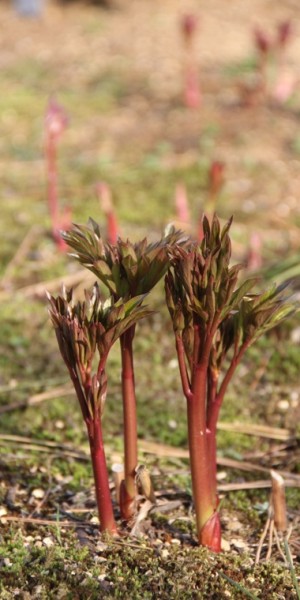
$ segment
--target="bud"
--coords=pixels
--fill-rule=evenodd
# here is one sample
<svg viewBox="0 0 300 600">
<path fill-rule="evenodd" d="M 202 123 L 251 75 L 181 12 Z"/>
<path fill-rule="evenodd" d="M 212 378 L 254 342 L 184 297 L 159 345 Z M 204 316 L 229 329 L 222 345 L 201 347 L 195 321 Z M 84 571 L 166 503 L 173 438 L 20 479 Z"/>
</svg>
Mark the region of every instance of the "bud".
<svg viewBox="0 0 300 600">
<path fill-rule="evenodd" d="M 51 99 L 48 104 L 45 121 L 46 127 L 47 132 L 50 137 L 57 139 L 59 138 L 67 126 L 68 124 L 68 117 L 66 112 L 64 108 L 55 101 L 56 100 Z"/>
<path fill-rule="evenodd" d="M 196 15 L 192 14 L 187 14 L 182 16 L 181 21 L 181 29 L 186 41 L 190 41 L 190 40 L 193 36 L 197 28 L 198 24 L 198 20 Z"/>
<path fill-rule="evenodd" d="M 254 30 L 254 36 L 255 44 L 257 49 L 261 54 L 265 55 L 270 51 L 271 43 L 269 38 L 263 30 L 262 30 L 258 27 L 257 26 Z"/>
<path fill-rule="evenodd" d="M 279 47 L 283 49 L 286 47 L 290 39 L 292 32 L 292 28 L 291 21 L 287 20 L 282 22 L 278 25 L 277 32 L 277 42 Z"/>
<path fill-rule="evenodd" d="M 286 498 L 285 497 L 285 488 L 284 481 L 281 475 L 277 473 L 273 470 L 271 470 L 272 494 L 272 503 L 274 520 L 277 531 L 281 532 L 285 532 L 287 529 Z"/>
<path fill-rule="evenodd" d="M 149 471 L 145 465 L 140 465 L 135 469 L 136 477 L 136 481 L 137 485 L 141 490 L 142 494 L 144 495 L 146 499 L 151 501 L 152 503 L 156 503 L 156 499 L 154 493 L 153 487 Z"/>
<path fill-rule="evenodd" d="M 223 186 L 224 182 L 224 178 L 225 164 L 221 161 L 216 160 L 211 163 L 209 171 L 209 189 L 210 193 L 214 195 L 218 194 Z"/>
<path fill-rule="evenodd" d="M 200 543 L 215 552 L 221 552 L 221 533 L 220 516 L 218 511 L 215 511 L 205 524 L 201 530 L 200 535 Z"/>
</svg>

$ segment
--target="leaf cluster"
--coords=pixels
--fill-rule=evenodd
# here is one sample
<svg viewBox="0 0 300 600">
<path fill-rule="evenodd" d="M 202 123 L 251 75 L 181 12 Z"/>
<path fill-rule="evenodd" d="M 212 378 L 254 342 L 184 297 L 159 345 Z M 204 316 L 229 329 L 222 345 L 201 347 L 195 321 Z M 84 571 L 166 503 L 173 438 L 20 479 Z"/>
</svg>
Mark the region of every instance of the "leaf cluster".
<svg viewBox="0 0 300 600">
<path fill-rule="evenodd" d="M 99 226 L 94 220 L 90 218 L 88 226 L 75 225 L 71 231 L 63 232 L 62 236 L 69 246 L 75 250 L 74 257 L 84 266 L 94 273 L 108 289 L 115 299 L 122 298 L 126 299 L 148 293 L 166 273 L 170 263 L 170 246 L 185 243 L 186 239 L 180 231 L 171 230 L 169 234 L 157 242 L 148 244 L 146 238 L 136 243 L 119 239 L 115 245 L 104 242 L 101 236 Z"/>
<path fill-rule="evenodd" d="M 112 296 L 104 302 L 101 300 L 99 288 L 96 282 L 91 293 L 85 291 L 85 300 L 74 302 L 72 290 L 63 289 L 62 295 L 55 298 L 49 294 L 49 312 L 56 334 L 60 351 L 74 383 L 80 384 L 85 400 L 89 407 L 98 407 L 102 411 L 105 399 L 107 383 L 105 372 L 105 367 L 108 354 L 112 346 L 124 332 L 138 321 L 152 312 L 147 307 L 142 305 L 145 295 L 140 296 L 124 301 L 120 298 L 117 302 Z M 92 373 L 94 358 L 98 353 L 98 368 L 95 374 Z"/>
<path fill-rule="evenodd" d="M 166 300 L 173 324 L 175 334 L 182 336 L 186 356 L 191 367 L 194 359 L 195 337 L 195 330 L 200 337 L 199 352 L 195 362 L 200 362 L 208 337 L 213 342 L 210 356 L 213 366 L 219 368 L 229 348 L 233 347 L 236 354 L 243 344 L 248 346 L 266 331 L 294 312 L 295 308 L 288 300 L 285 288 L 280 285 L 260 294 L 248 294 L 258 281 L 254 278 L 246 280 L 238 285 L 239 273 L 243 265 L 239 264 L 230 267 L 231 245 L 229 234 L 232 218 L 227 222 L 221 231 L 219 219 L 215 214 L 210 224 L 205 216 L 203 220 L 203 239 L 201 243 L 189 249 L 174 250 L 173 266 L 169 270 L 165 278 Z"/>
</svg>

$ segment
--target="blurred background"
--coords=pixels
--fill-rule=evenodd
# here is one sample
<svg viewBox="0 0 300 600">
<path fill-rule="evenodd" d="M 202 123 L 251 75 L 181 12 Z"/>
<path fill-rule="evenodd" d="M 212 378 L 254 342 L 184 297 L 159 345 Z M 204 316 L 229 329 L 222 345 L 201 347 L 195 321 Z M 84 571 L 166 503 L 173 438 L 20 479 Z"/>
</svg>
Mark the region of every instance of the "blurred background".
<svg viewBox="0 0 300 600">
<path fill-rule="evenodd" d="M 2 1 L 0 6 L 1 24 L 0 53 L 1 85 L 0 114 L 0 165 L 2 213 L 2 260 L 6 263 L 11 256 L 14 243 L 34 224 L 49 226 L 45 161 L 46 115 L 49 99 L 65 110 L 66 124 L 57 148 L 57 191 L 61 214 L 67 212 L 76 221 L 85 221 L 89 215 L 103 219 L 95 187 L 100 180 L 110 185 L 121 232 L 132 226 L 161 231 L 167 222 L 179 216 L 175 198 L 178 184 L 184 185 L 189 204 L 189 220 L 195 224 L 202 210 L 216 210 L 223 219 L 235 213 L 237 251 L 240 255 L 254 233 L 260 237 L 261 252 L 269 259 L 274 250 L 298 246 L 300 162 L 300 69 L 299 6 L 295 1 L 251 0 L 224 3 L 220 0 L 187 2 L 170 0 L 160 3 L 147 0 L 109 1 L 96 3 L 42 0 Z M 214 162 L 222 163 L 222 181 L 212 201 L 211 168 Z"/>
</svg>

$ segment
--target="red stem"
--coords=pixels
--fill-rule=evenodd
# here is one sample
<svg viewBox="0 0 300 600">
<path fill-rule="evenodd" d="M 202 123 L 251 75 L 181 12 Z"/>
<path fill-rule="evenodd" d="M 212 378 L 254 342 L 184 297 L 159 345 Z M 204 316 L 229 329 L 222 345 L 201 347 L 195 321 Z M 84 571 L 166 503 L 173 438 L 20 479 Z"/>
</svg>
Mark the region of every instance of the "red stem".
<svg viewBox="0 0 300 600">
<path fill-rule="evenodd" d="M 207 365 L 198 365 L 194 378 L 193 397 L 187 403 L 188 429 L 190 462 L 194 503 L 196 514 L 196 521 L 198 536 L 201 544 L 201 531 L 207 521 L 213 514 L 216 507 L 216 503 L 212 493 L 211 482 L 206 423 L 206 398 L 207 376 Z"/>
<path fill-rule="evenodd" d="M 190 463 L 194 503 L 196 515 L 196 523 L 199 543 L 216 551 L 220 550 L 220 528 L 219 519 L 216 515 L 217 502 L 215 477 L 216 473 L 211 462 L 211 436 L 207 426 L 208 366 L 214 332 L 213 325 L 201 345 L 199 329 L 196 325 L 194 331 L 194 364 L 192 376 L 192 388 L 191 390 L 186 366 L 182 338 L 180 334 L 176 334 L 176 346 L 181 377 L 183 390 L 187 400 L 187 412 L 189 447 Z M 211 523 L 215 524 L 212 528 Z"/>
<path fill-rule="evenodd" d="M 135 388 L 134 372 L 133 353 L 132 345 L 135 333 L 135 324 L 120 337 L 122 364 L 122 387 L 123 409 L 124 433 L 124 466 L 125 482 L 123 487 L 121 512 L 124 519 L 128 520 L 134 514 L 134 502 L 136 495 L 135 471 L 137 466 L 138 460 L 137 435 L 137 418 Z"/>
<path fill-rule="evenodd" d="M 103 443 L 101 418 L 98 416 L 93 419 L 87 419 L 86 422 L 89 439 L 91 455 L 95 484 L 96 495 L 100 525 L 100 531 L 113 534 L 117 532 L 117 529 L 114 517 L 109 485 L 107 466 Z"/>
</svg>

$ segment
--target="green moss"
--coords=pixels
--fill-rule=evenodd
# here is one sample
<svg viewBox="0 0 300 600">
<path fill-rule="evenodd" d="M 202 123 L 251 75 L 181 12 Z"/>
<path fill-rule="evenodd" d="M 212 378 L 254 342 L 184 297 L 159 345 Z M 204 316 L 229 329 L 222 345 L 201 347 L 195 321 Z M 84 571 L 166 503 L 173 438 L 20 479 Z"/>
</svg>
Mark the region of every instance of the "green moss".
<svg viewBox="0 0 300 600">
<path fill-rule="evenodd" d="M 286 598 L 293 599 L 293 590 L 289 574 L 281 568 L 269 564 L 254 568 L 242 557 L 235 556 L 233 560 L 223 555 L 213 556 L 203 549 L 187 547 L 159 546 L 152 548 L 144 543 L 135 543 L 135 548 L 131 548 L 131 541 L 113 545 L 109 543 L 97 554 L 89 552 L 86 548 L 79 548 L 72 534 L 64 534 L 60 545 L 55 544 L 51 548 L 37 547 L 31 541 L 25 550 L 21 543 L 21 533 L 15 538 L 15 544 L 0 545 L 0 556 L 5 557 L 14 564 L 2 567 L 1 592 L 18 588 L 34 595 L 40 590 L 39 598 L 47 597 L 52 598 L 63 592 L 65 598 L 96 599 L 102 594 L 109 599 L 128 597 L 138 600 L 160 598 L 178 600 L 183 597 L 189 599 L 207 598 L 224 599 L 230 594 L 235 599 L 244 598 L 243 594 L 219 575 L 219 571 L 265 600 L 274 600 L 282 594 Z"/>
</svg>

